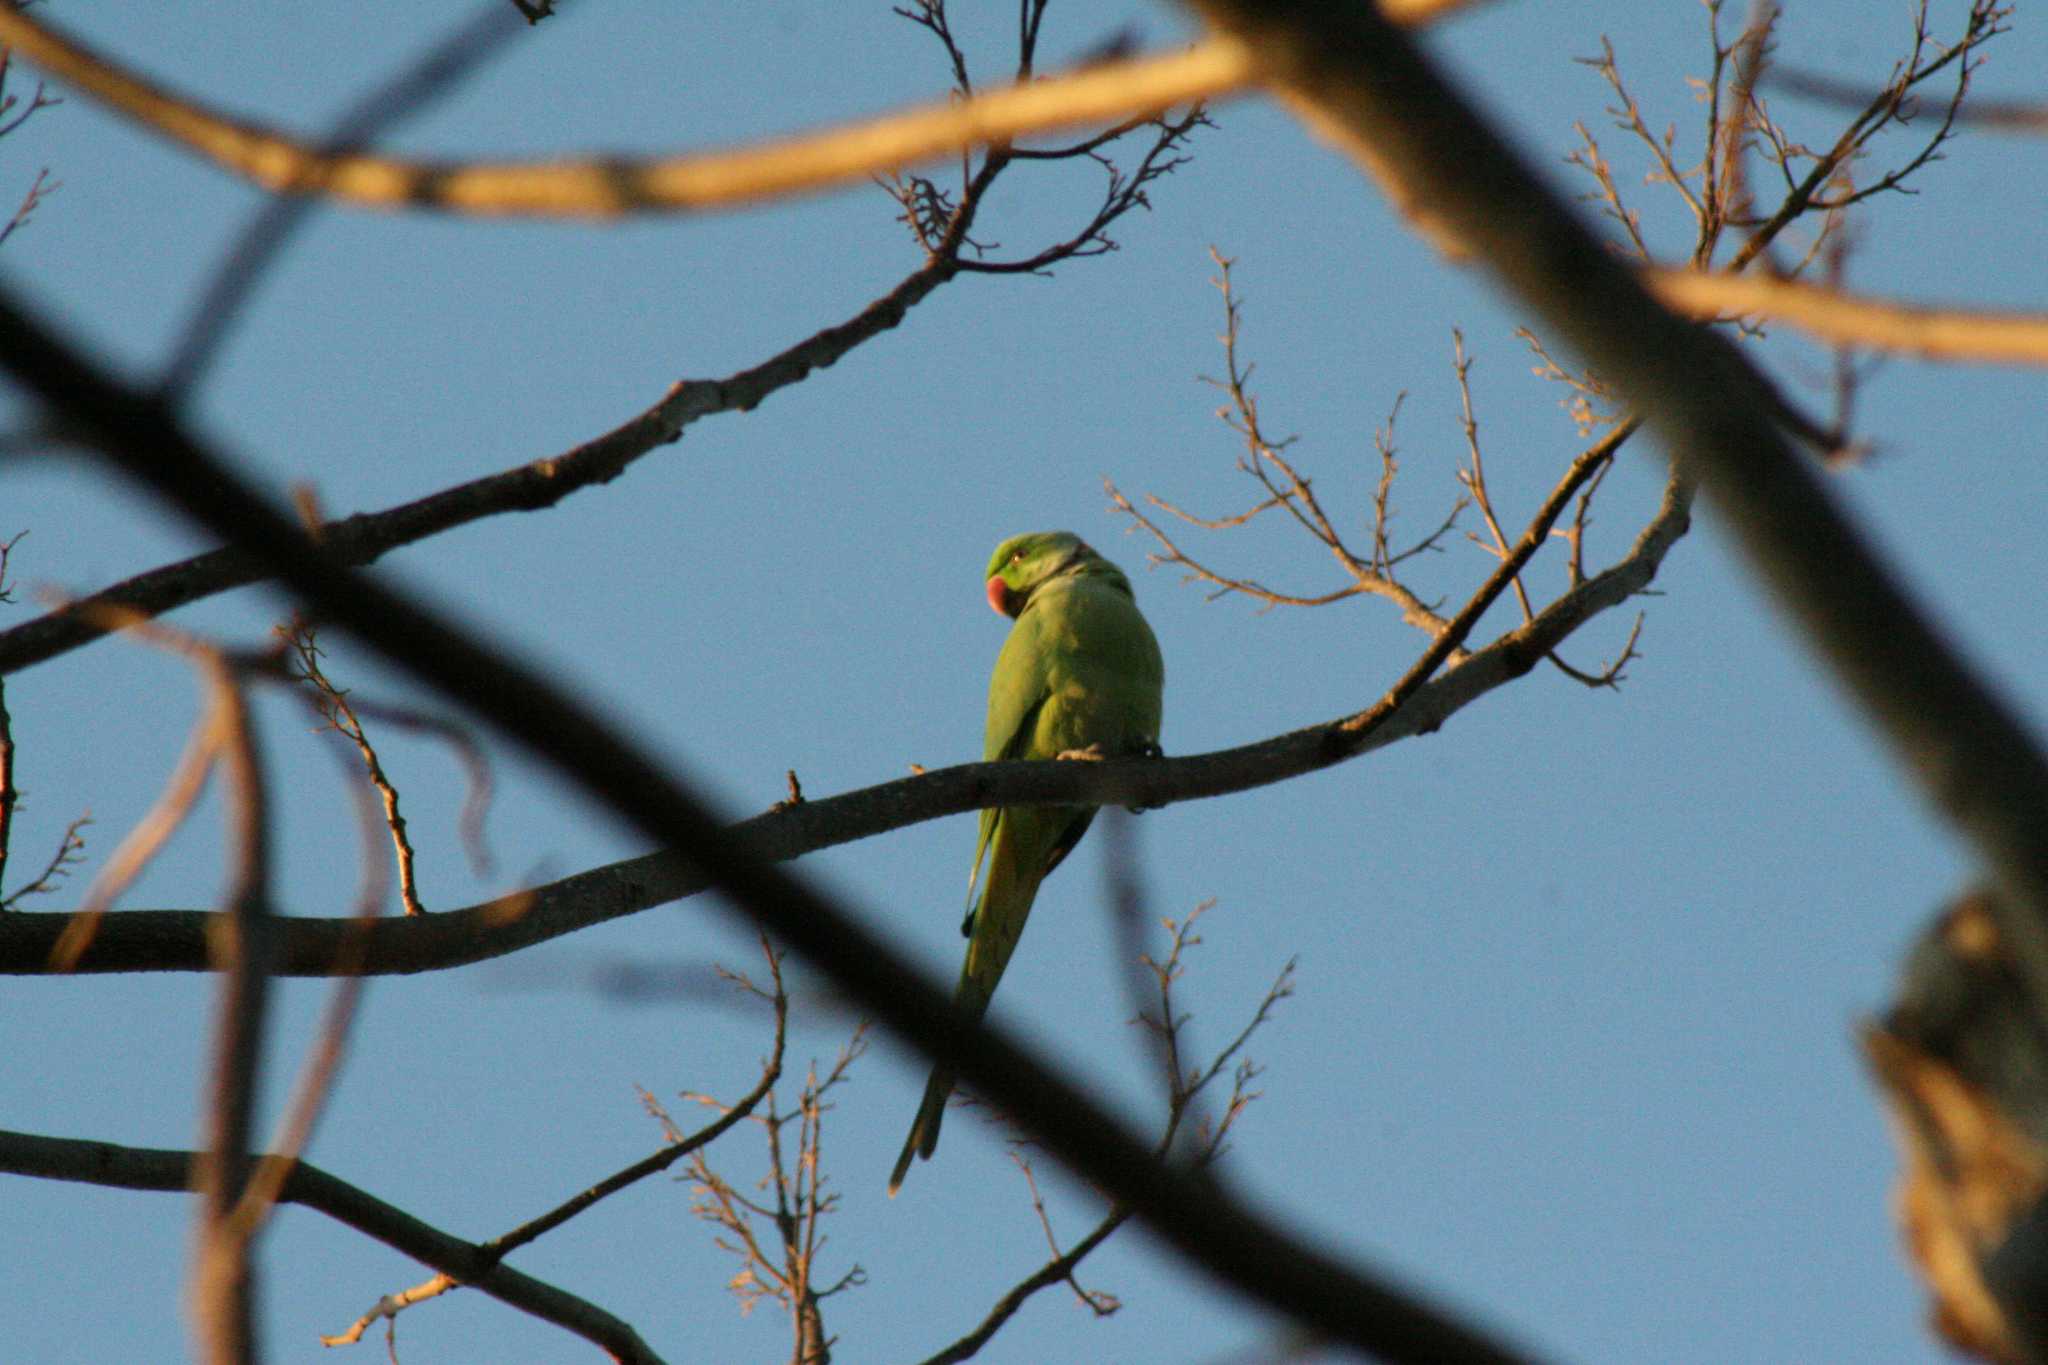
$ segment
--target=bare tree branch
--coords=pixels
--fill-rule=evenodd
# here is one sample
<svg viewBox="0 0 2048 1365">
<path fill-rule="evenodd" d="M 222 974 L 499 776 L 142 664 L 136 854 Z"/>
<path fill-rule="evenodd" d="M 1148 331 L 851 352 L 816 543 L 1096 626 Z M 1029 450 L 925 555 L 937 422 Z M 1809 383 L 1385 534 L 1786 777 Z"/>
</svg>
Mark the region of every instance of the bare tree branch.
<svg viewBox="0 0 2048 1365">
<path fill-rule="evenodd" d="M 0 912 L 16 911 L 26 897 L 53 893 L 85 859 L 86 842 L 81 831 L 93 821 L 89 815 L 81 815 L 71 820 L 61 835 L 56 848 L 36 875 L 0 897 Z M 0 756 L 11 757 L 11 743 L 0 733 Z M 0 732 L 8 728 L 4 704 L 0 704 Z M 19 795 L 10 787 L 0 787 L 0 797 Z M 4 686 L 0 686 L 0 703 L 4 703 Z"/>
<path fill-rule="evenodd" d="M 444 1272 L 462 1284 L 576 1334 L 632 1365 L 660 1365 L 660 1360 L 629 1325 L 583 1299 L 489 1259 L 482 1248 L 448 1234 L 309 1163 L 294 1162 L 278 1194 L 279 1202 L 310 1208 Z M 0 1170 L 33 1177 L 129 1189 L 185 1193 L 190 1189 L 199 1155 L 189 1151 L 134 1147 L 0 1130 Z"/>
<path fill-rule="evenodd" d="M 1392 572 L 1403 561 L 1433 549 L 1454 526 L 1467 501 L 1459 497 L 1436 530 L 1398 552 L 1389 548 L 1390 491 L 1395 465 L 1391 444 L 1392 415 L 1384 438 L 1375 438 L 1382 462 L 1382 477 L 1374 499 L 1373 548 L 1364 558 L 1347 544 L 1310 484 L 1284 453 L 1294 439 L 1271 440 L 1262 426 L 1259 401 L 1249 386 L 1254 367 L 1241 359 L 1242 300 L 1233 285 L 1233 261 L 1212 246 L 1210 253 L 1219 273 L 1211 281 L 1221 295 L 1225 314 L 1225 377 L 1204 381 L 1223 391 L 1230 401 L 1216 415 L 1244 441 L 1245 449 L 1236 466 L 1257 483 L 1264 496 L 1244 513 L 1205 519 L 1151 494 L 1145 501 L 1180 520 L 1209 531 L 1240 527 L 1267 511 L 1283 508 L 1299 528 L 1325 549 L 1353 581 L 1348 585 L 1316 596 L 1284 593 L 1256 580 L 1223 574 L 1186 553 L 1160 526 L 1135 507 L 1113 484 L 1105 483 L 1114 507 L 1151 534 L 1163 551 L 1148 555 L 1148 564 L 1169 564 L 1185 569 L 1189 577 L 1215 586 L 1212 598 L 1235 592 L 1272 605 L 1322 606 L 1365 593 L 1387 599 L 1401 608 L 1403 620 L 1433 635 L 1444 629 L 1446 621 Z"/>
<path fill-rule="evenodd" d="M 400 902 L 407 916 L 427 913 L 418 895 L 414 852 L 401 809 L 399 793 L 388 777 L 347 693 L 328 679 L 319 662 L 322 654 L 314 627 L 302 618 L 296 618 L 278 632 L 293 654 L 289 666 L 309 690 L 309 699 L 327 726 L 357 749 L 367 778 L 378 794 L 395 856 Z"/>
<path fill-rule="evenodd" d="M 724 830 L 731 848 L 751 859 L 775 863 L 943 816 L 999 806 L 1081 803 L 1149 808 L 1247 790 L 1317 771 L 1408 738 L 1433 732 L 1466 704 L 1527 672 L 1586 621 L 1643 591 L 1686 526 L 1689 498 L 1676 487 L 1626 556 L 1549 604 L 1530 621 L 1480 648 L 1444 675 L 1409 687 L 1398 704 L 1344 716 L 1236 748 L 1188 757 L 1115 759 L 1091 763 L 977 763 L 952 766 L 840 795 L 784 804 Z M 440 970 L 492 958 L 583 928 L 702 892 L 716 882 L 683 853 L 663 851 L 612 864 L 477 906 L 356 928 L 351 919 L 292 916 L 281 921 L 280 975 L 331 975 L 353 933 L 365 933 L 358 969 L 370 975 Z M 210 971 L 206 932 L 212 914 L 193 910 L 131 910 L 108 916 L 68 971 Z M 74 916 L 58 913 L 0 915 L 0 973 L 31 974 L 51 970 L 51 950 Z M 1516 553 L 1469 604 L 1453 647 L 1536 545 L 1572 493 L 1562 484 L 1525 533 Z M 1628 432 L 1622 428 L 1579 457 L 1586 471 L 1596 468 Z M 1442 660 L 1409 671 L 1428 679 Z"/>
<path fill-rule="evenodd" d="M 28 223 L 45 198 L 62 187 L 62 182 L 51 179 L 49 171 L 47 167 L 39 170 L 16 207 L 15 211 L 5 224 L 0 224 L 0 246 L 9 240 L 13 234 Z"/>
<path fill-rule="evenodd" d="M 1761 223 L 1730 260 L 1726 268 L 1737 273 L 1762 254 L 1788 222 L 1830 203 L 1827 192 L 1877 135 L 1886 128 L 1909 121 L 1916 111 L 1914 88 L 1952 66 L 1957 82 L 1936 132 L 1905 165 L 1888 172 L 1871 185 L 1832 201 L 1837 204 L 1859 200 L 1881 191 L 1900 188 L 1903 180 L 1938 156 L 1938 148 L 1952 134 L 1955 118 L 1967 91 L 1975 50 L 2001 32 L 2010 7 L 1993 0 L 1972 0 L 1961 38 L 1946 47 L 1932 43 L 1925 1 L 1914 10 L 1914 29 L 1909 56 L 1895 67 L 1891 78 L 1824 152 L 1815 154 L 1785 139 L 1774 140 L 1774 157 L 1786 180 L 1788 193 L 1777 209 Z M 1794 163 L 1810 161 L 1803 174 L 1795 174 Z M 1704 265 L 1707 258 L 1699 256 L 1694 263 Z"/>
</svg>

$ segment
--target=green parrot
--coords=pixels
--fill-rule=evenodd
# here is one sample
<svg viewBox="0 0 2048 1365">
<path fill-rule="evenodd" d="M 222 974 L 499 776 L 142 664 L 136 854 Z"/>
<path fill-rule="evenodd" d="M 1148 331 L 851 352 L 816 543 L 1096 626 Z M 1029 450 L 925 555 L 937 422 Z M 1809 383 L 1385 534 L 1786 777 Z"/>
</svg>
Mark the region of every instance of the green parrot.
<svg viewBox="0 0 2048 1365">
<path fill-rule="evenodd" d="M 1163 660 L 1124 574 L 1070 531 L 1018 535 L 998 545 L 986 571 L 986 595 L 994 610 L 1015 620 L 991 676 L 984 755 L 986 761 L 1052 759 L 1079 752 L 1107 758 L 1156 751 L 1162 710 Z M 962 925 L 969 942 L 954 999 L 959 1011 L 977 1019 L 985 1011 L 1021 935 L 1040 883 L 1078 843 L 1097 812 L 1094 806 L 1039 806 L 983 810 L 968 892 L 970 903 L 986 857 L 988 872 L 981 899 Z M 942 1064 L 935 1068 L 887 1189 L 894 1196 L 915 1156 L 932 1156 L 955 1074 Z"/>
</svg>

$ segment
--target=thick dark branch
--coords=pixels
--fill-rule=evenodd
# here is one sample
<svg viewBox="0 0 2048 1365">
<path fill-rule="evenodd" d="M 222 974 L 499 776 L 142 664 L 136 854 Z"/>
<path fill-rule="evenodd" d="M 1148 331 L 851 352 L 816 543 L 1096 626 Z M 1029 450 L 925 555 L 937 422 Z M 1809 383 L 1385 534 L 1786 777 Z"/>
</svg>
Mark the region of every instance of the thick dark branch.
<svg viewBox="0 0 2048 1365">
<path fill-rule="evenodd" d="M 356 636 L 405 671 L 486 719 L 628 821 L 650 840 L 686 851 L 720 886 L 728 903 L 806 957 L 887 1026 L 1022 1122 L 1062 1159 L 1193 1262 L 1323 1338 L 1400 1361 L 1506 1361 L 1518 1359 L 1493 1339 L 1376 1276 L 1281 1232 L 1208 1177 L 1162 1165 L 1120 1119 L 1002 1032 L 959 1015 L 943 989 L 913 969 L 895 948 L 805 883 L 732 847 L 701 800 L 592 713 L 531 668 L 487 646 L 380 582 L 341 567 L 291 521 L 258 497 L 156 402 L 105 375 L 7 295 L 0 293 L 0 364 L 84 442 L 197 524 L 248 549 L 324 619 Z"/>
<path fill-rule="evenodd" d="M 585 1300 L 496 1262 L 485 1249 L 450 1235 L 302 1160 L 295 1163 L 278 1196 L 280 1202 L 308 1207 L 443 1272 L 466 1285 L 591 1341 L 620 1361 L 660 1365 L 660 1360 L 631 1326 Z M 191 1187 L 194 1152 L 133 1147 L 0 1130 L 0 1170 L 19 1175 L 131 1189 L 184 1193 Z"/>
<path fill-rule="evenodd" d="M 751 410 L 776 391 L 831 365 L 856 346 L 899 324 L 910 309 L 956 273 L 952 261 L 940 257 L 918 270 L 849 320 L 819 332 L 763 363 L 720 380 L 679 380 L 655 405 L 611 431 L 560 454 L 503 470 L 382 511 L 355 515 L 323 524 L 318 537 L 336 563 L 369 564 L 389 551 L 474 521 L 507 512 L 544 510 L 581 489 L 611 481 L 645 453 L 677 440 L 693 421 L 717 413 Z M 86 618 L 112 608 L 153 616 L 271 576 L 255 558 L 230 546 L 146 572 L 0 634 L 0 675 L 16 672 L 101 638 L 105 630 Z"/>
</svg>

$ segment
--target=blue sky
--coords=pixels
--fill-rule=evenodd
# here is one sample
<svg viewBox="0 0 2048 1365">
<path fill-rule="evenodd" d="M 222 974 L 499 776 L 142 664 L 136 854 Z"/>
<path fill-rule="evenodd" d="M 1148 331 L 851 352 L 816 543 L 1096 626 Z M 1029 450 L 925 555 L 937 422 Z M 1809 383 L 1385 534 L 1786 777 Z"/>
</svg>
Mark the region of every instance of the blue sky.
<svg viewBox="0 0 2048 1365">
<path fill-rule="evenodd" d="M 1183 995 L 1207 1046 L 1234 1032 L 1284 961 L 1299 956 L 1297 991 L 1250 1048 L 1266 1070 L 1226 1172 L 1268 1211 L 1558 1359 L 1620 1361 L 1938 1360 L 1888 1212 L 1895 1157 L 1852 1034 L 1886 1000 L 1905 946 L 1972 870 L 1728 552 L 1709 509 L 1664 565 L 1625 688 L 1594 693 L 1543 670 L 1461 712 L 1441 732 L 1292 783 L 1147 814 L 1134 824 L 1151 912 L 1176 918 L 1213 897 Z M 1437 260 L 1353 171 L 1271 106 L 1236 102 L 1117 235 L 1122 250 L 1039 278 L 961 278 L 884 336 L 749 414 L 723 415 L 545 515 L 500 517 L 390 556 L 376 571 L 505 639 L 636 733 L 739 818 L 780 798 L 786 768 L 821 796 L 978 755 L 987 672 L 1003 637 L 979 590 L 988 550 L 1015 531 L 1070 526 L 1128 569 L 1168 660 L 1165 747 L 1186 754 L 1242 743 L 1366 706 L 1425 644 L 1380 602 L 1266 612 L 1179 582 L 1105 506 L 1102 479 L 1215 515 L 1251 500 L 1205 376 L 1222 369 L 1211 246 L 1234 258 L 1263 413 L 1335 513 L 1361 529 L 1378 469 L 1370 438 L 1401 392 L 1401 526 L 1432 526 L 1452 500 L 1461 448 L 1450 329 L 1463 329 L 1495 500 L 1518 526 L 1581 443 L 1479 272 Z M 263 283 L 199 399 L 202 426 L 271 487 L 309 482 L 332 515 L 385 506 L 576 444 L 649 405 L 676 378 L 726 375 L 854 312 L 919 264 L 886 196 L 860 189 L 712 218 L 566 227 L 323 210 Z M 702 898 L 648 912 L 493 965 L 374 983 L 313 1161 L 456 1234 L 491 1237 L 659 1144 L 633 1090 L 743 1092 L 767 1040 L 759 1018 L 693 997 L 626 1002 L 598 986 L 606 967 L 752 966 L 746 933 Z M 883 4 L 567 7 L 391 143 L 413 155 L 542 155 L 705 147 L 933 97 L 947 77 L 937 46 Z M 1972 659 L 2039 726 L 2048 701 L 2038 377 L 1891 361 L 1864 384 L 1857 425 L 1875 452 L 1833 483 Z M 824 1273 L 863 1265 L 869 1282 L 826 1305 L 844 1360 L 919 1358 L 961 1334 L 1045 1255 L 1028 1197 L 991 1125 L 956 1111 L 937 1159 L 882 1196 L 924 1067 L 883 1039 L 828 1116 L 827 1169 L 841 1196 Z M 205 273 L 260 201 L 257 192 L 72 97 L 0 144 L 0 197 L 48 164 L 64 186 L 0 253 L 5 278 L 131 375 L 162 364 Z M 1706 22 L 1697 4 L 1499 3 L 1441 26 L 1430 51 L 1563 186 L 1575 119 L 1593 128 L 1673 255 L 1690 240 L 1581 64 L 1606 33 L 1651 121 L 1696 141 Z M 151 1146 L 194 1142 L 210 981 L 138 977 L 13 981 L 0 1000 L 0 1126 Z M 0 1355 L 34 1361 L 166 1359 L 183 1350 L 184 1198 L 8 1180 L 0 1243 L 15 1289 L 0 1302 Z M 161 79 L 231 110 L 312 132 L 456 19 L 407 7 L 52 5 L 48 14 Z M 134 644 L 108 641 L 8 679 L 21 785 L 14 877 L 86 809 L 95 867 L 151 802 L 196 712 L 189 671 Z M 1858 226 L 1855 283 L 1921 299 L 2040 307 L 2048 277 L 2030 230 L 2044 196 L 2039 145 L 1972 134 Z M 677 1183 L 653 1181 L 548 1237 L 513 1262 L 626 1318 L 668 1359 L 764 1358 L 787 1348 L 772 1307 L 744 1319 L 722 1287 L 733 1270 Z M 1124 1002 L 1093 838 L 1047 886 L 994 1013 L 1146 1122 L 1158 1100 Z M 1034 1299 L 985 1360 L 1212 1361 L 1264 1349 L 1276 1327 L 1127 1228 L 1083 1272 L 1126 1306 L 1102 1322 L 1058 1292 Z M 466 869 L 453 827 L 461 780 L 444 752 L 394 733 L 382 745 L 409 805 L 432 909 L 643 851 L 577 794 L 501 749 L 489 876 Z M 0 465 L 0 535 L 27 528 L 13 567 L 26 584 L 88 590 L 204 544 L 85 461 L 41 454 Z M 958 816 L 805 859 L 797 867 L 950 979 L 973 823 Z M 310 1212 L 284 1209 L 263 1242 L 265 1327 L 274 1360 L 332 1359 L 314 1341 L 428 1272 Z M 356 856 L 334 768 L 297 711 L 261 711 L 278 781 L 288 909 L 345 913 Z M 398 1337 L 405 1360 L 582 1360 L 589 1347 L 474 1294 L 408 1311 Z M 1849 79 L 1882 79 L 1910 32 L 1906 4 L 1790 6 L 1780 59 Z M 991 201 L 983 235 L 1031 250 L 1089 211 L 1087 173 L 1019 167 Z M 1306 592 L 1339 586 L 1327 557 L 1276 522 L 1197 544 L 1222 565 Z M 122 904 L 205 907 L 225 880 L 212 802 Z M 1643 439 L 1608 482 L 1588 558 L 1611 561 L 1655 502 L 1659 459 Z M 1169 9 L 1052 7 L 1048 66 L 1128 26 L 1150 45 L 1185 32 Z M 251 589 L 176 614 L 178 625 L 250 643 L 284 612 L 278 595 Z M 1987 95 L 2029 95 L 2048 43 L 2023 13 L 1980 74 Z M 853 1022 L 800 971 L 793 1060 L 834 1055 Z M 1825 354 L 1785 334 L 1763 344 L 1766 363 L 1813 411 L 1826 412 Z M 1455 606 L 1491 562 L 1455 536 L 1414 581 Z M 325 987 L 283 988 L 275 1092 L 308 1042 Z M 338 636 L 329 670 L 370 697 L 419 698 Z M 965 41 L 993 75 L 1013 16 L 960 7 Z M 1060 1175 L 1045 1180 L 1063 1237 L 1092 1225 L 1094 1199 Z M 1629 618 L 1590 625 L 1566 652 L 1583 667 L 1613 657 Z M 1841 116 L 1785 98 L 1784 116 L 1818 142 Z M 717 1151 L 736 1182 L 763 1160 L 745 1137 Z"/>
</svg>

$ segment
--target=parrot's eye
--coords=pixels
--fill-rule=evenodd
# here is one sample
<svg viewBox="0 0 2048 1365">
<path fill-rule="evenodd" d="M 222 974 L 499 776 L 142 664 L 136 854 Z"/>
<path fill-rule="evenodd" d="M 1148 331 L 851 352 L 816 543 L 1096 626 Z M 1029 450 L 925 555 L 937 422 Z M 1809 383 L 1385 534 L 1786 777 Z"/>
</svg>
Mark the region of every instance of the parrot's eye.
<svg viewBox="0 0 2048 1365">
<path fill-rule="evenodd" d="M 1025 552 L 1021 549 L 1013 553 L 1011 563 L 1014 565 L 1021 564 L 1025 557 Z"/>
</svg>

